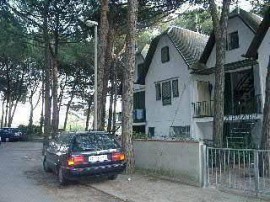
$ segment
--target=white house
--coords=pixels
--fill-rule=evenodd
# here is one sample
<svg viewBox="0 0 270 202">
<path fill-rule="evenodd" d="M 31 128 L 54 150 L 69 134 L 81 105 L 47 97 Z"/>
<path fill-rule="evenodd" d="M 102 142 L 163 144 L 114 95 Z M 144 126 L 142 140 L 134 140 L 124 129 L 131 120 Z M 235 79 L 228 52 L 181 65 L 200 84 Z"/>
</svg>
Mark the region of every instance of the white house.
<svg viewBox="0 0 270 202">
<path fill-rule="evenodd" d="M 257 145 L 259 141 L 258 133 L 261 127 L 262 114 L 262 86 L 260 72 L 260 66 L 256 61 L 243 57 L 249 48 L 250 44 L 253 39 L 261 21 L 261 18 L 253 14 L 238 8 L 233 11 L 229 14 L 227 37 L 225 61 L 225 90 L 224 111 L 225 115 L 224 132 L 224 141 L 228 147 L 241 146 L 251 147 Z M 197 138 L 212 140 L 213 112 L 214 79 L 214 74 L 216 59 L 215 60 L 216 53 L 215 38 L 212 32 L 198 64 L 194 65 L 193 78 L 195 80 L 193 102 L 194 109 L 193 114 L 193 132 Z"/>
<path fill-rule="evenodd" d="M 255 37 L 254 37 L 246 54 L 244 55 L 248 58 L 250 58 L 258 62 L 260 68 L 259 73 L 261 90 L 262 94 L 262 103 L 264 103 L 265 97 L 265 86 L 267 71 L 268 66 L 270 57 L 270 8 L 268 8 L 262 21 L 256 33 Z"/>
<path fill-rule="evenodd" d="M 213 32 L 209 37 L 192 31 L 176 27 L 172 27 L 165 32 L 154 39 L 151 44 L 144 63 L 146 71 L 145 84 L 146 132 L 152 136 L 157 137 L 169 136 L 190 137 L 195 139 L 212 140 L 214 89 L 215 54 L 216 50 L 215 43 L 215 38 Z M 245 57 L 262 19 L 258 16 L 238 8 L 230 13 L 228 23 L 225 69 L 225 119 L 224 127 L 225 133 L 224 142 L 229 146 L 255 146 L 260 142 L 259 137 L 262 121 L 262 103 L 264 87 L 263 75 L 265 75 L 265 70 L 262 70 L 259 63 L 266 63 L 264 58 L 261 62 Z M 261 46 L 258 51 L 264 51 L 268 47 Z M 259 58 L 267 56 L 259 55 Z"/>
<path fill-rule="evenodd" d="M 192 65 L 197 62 L 205 46 L 208 37 L 204 35 L 185 29 L 177 27 L 171 27 L 152 41 L 144 63 L 146 71 L 145 84 L 146 129 L 146 131 L 150 136 L 159 137 L 173 136 L 178 135 L 186 137 L 190 137 L 190 132 L 192 121 L 191 113 L 192 91 L 192 81 L 190 73 Z"/>
</svg>

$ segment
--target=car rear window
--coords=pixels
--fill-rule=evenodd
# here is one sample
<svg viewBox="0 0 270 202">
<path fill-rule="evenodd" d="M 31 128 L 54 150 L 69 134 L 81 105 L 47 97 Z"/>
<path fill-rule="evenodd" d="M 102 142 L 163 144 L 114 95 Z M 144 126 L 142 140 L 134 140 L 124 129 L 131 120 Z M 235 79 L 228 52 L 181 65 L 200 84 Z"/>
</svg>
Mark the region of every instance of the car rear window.
<svg viewBox="0 0 270 202">
<path fill-rule="evenodd" d="M 102 150 L 115 149 L 120 147 L 118 143 L 116 142 L 114 138 L 111 137 L 107 134 L 99 134 L 92 133 L 88 134 L 80 134 L 76 135 L 76 136 L 73 143 L 73 151 L 97 151 Z"/>
</svg>

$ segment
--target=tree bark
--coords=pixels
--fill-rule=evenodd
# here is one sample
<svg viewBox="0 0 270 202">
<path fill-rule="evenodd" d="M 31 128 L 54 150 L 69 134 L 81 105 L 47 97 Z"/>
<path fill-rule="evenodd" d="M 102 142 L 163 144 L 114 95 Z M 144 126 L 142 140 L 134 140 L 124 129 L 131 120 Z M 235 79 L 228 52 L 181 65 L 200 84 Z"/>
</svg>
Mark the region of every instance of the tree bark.
<svg viewBox="0 0 270 202">
<path fill-rule="evenodd" d="M 219 17 L 217 6 L 215 3 L 215 0 L 209 0 L 210 6 L 210 10 L 212 18 L 215 37 L 216 47 L 216 56 L 215 77 L 214 100 L 215 100 L 214 105 L 213 131 L 213 135 L 214 143 L 216 147 L 223 147 L 223 134 L 224 112 L 224 85 L 225 81 L 224 64 L 225 62 L 226 40 L 228 17 L 229 8 L 231 0 L 223 0 L 222 11 Z"/>
<path fill-rule="evenodd" d="M 270 103 L 269 105 L 270 101 L 270 55 L 269 58 L 268 67 L 266 81 L 265 87 L 266 85 L 265 94 L 265 99 L 263 113 L 263 123 L 261 139 L 261 144 L 260 148 L 264 150 L 269 150 L 270 148 Z"/>
<path fill-rule="evenodd" d="M 72 94 L 68 103 L 67 104 L 65 116 L 64 125 L 63 129 L 65 132 L 66 128 L 68 119 L 68 116 L 71 104 L 73 100 L 75 92 L 74 93 L 74 89 L 73 88 Z"/>
<path fill-rule="evenodd" d="M 56 58 L 54 58 L 53 72 L 52 76 L 53 76 L 52 94 L 53 108 L 52 126 L 53 132 L 53 136 L 58 132 L 59 118 L 58 100 L 58 92 L 57 94 L 58 88 L 58 62 Z"/>
<path fill-rule="evenodd" d="M 89 100 L 88 101 L 88 106 L 87 110 L 86 119 L 85 131 L 88 131 L 89 129 L 89 124 L 91 112 L 91 108 L 93 100 L 93 96 L 90 96 Z"/>
<path fill-rule="evenodd" d="M 136 34 L 137 12 L 137 0 L 128 0 L 128 23 L 127 46 L 127 63 L 126 67 L 124 71 L 123 94 L 122 108 L 123 110 L 122 115 L 123 113 L 122 124 L 122 145 L 124 149 L 127 159 L 127 168 L 126 170 L 128 174 L 133 173 L 135 168 L 134 153 L 132 140 L 132 136 L 133 130 L 132 131 L 133 117 L 133 90 L 134 82 L 135 60 L 135 52 L 136 54 L 135 46 Z"/>
<path fill-rule="evenodd" d="M 97 104 L 96 102 L 98 111 L 97 118 L 97 129 L 100 130 L 104 130 L 104 120 L 105 122 L 104 115 L 104 107 L 103 90 L 104 80 L 103 82 L 104 77 L 105 65 L 105 61 L 107 45 L 107 39 L 109 26 L 108 21 L 107 14 L 108 16 L 109 7 L 108 5 L 109 1 L 107 0 L 101 0 L 101 14 L 99 30 L 99 37 L 100 35 L 99 42 L 98 61 L 99 61 L 98 65 L 98 69 L 97 96 L 98 102 Z"/>
<path fill-rule="evenodd" d="M 2 102 L 2 109 L 1 122 L 1 129 L 4 125 L 4 121 L 5 111 L 5 99 L 3 99 Z"/>
<path fill-rule="evenodd" d="M 44 100 L 45 104 L 44 109 L 44 143 L 47 144 L 48 138 L 51 132 L 51 98 L 50 94 L 51 73 L 50 75 L 51 69 L 51 65 L 49 51 L 49 45 L 50 45 L 48 33 L 48 12 L 49 4 L 48 2 L 44 5 L 43 16 L 43 35 L 45 47 L 44 52 L 45 63 L 44 64 L 45 74 L 44 81 L 45 79 L 44 86 Z"/>
</svg>

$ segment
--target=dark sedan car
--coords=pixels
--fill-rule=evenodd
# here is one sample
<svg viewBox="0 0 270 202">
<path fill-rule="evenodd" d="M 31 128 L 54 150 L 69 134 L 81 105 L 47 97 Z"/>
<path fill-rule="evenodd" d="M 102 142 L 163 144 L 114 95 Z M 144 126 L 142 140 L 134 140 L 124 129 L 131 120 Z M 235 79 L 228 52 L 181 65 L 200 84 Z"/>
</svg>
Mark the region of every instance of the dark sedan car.
<svg viewBox="0 0 270 202">
<path fill-rule="evenodd" d="M 52 171 L 56 173 L 60 184 L 63 185 L 69 180 L 79 179 L 81 177 L 105 175 L 112 180 L 116 178 L 119 173 L 123 172 L 126 166 L 125 157 L 120 145 L 117 142 L 110 134 L 103 132 L 87 132 L 83 133 L 78 133 L 60 134 L 55 139 L 50 141 L 49 145 L 45 151 L 44 156 L 43 167 L 46 172 Z"/>
<path fill-rule="evenodd" d="M 16 141 L 21 140 L 23 139 L 23 135 L 21 131 L 17 128 L 5 127 L 0 129 L 0 136 L 2 141 Z"/>
</svg>

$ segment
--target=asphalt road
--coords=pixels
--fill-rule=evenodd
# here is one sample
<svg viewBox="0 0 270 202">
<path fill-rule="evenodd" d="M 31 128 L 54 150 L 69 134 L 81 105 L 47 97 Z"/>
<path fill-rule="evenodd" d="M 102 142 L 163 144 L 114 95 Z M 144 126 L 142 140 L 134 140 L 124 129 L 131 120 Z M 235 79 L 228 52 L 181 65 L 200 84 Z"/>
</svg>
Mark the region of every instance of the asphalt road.
<svg viewBox="0 0 270 202">
<path fill-rule="evenodd" d="M 45 173 L 42 168 L 41 143 L 25 142 L 10 142 L 0 144 L 0 202 L 63 202 L 61 201 L 70 202 L 85 202 L 103 202 L 108 201 L 113 202 L 122 201 L 122 200 L 95 188 L 95 187 L 90 184 L 96 184 L 95 180 L 86 183 L 80 182 L 75 182 L 64 187 L 58 185 L 57 178 L 53 173 Z M 106 183 L 106 179 L 100 179 L 102 183 Z"/>
</svg>

